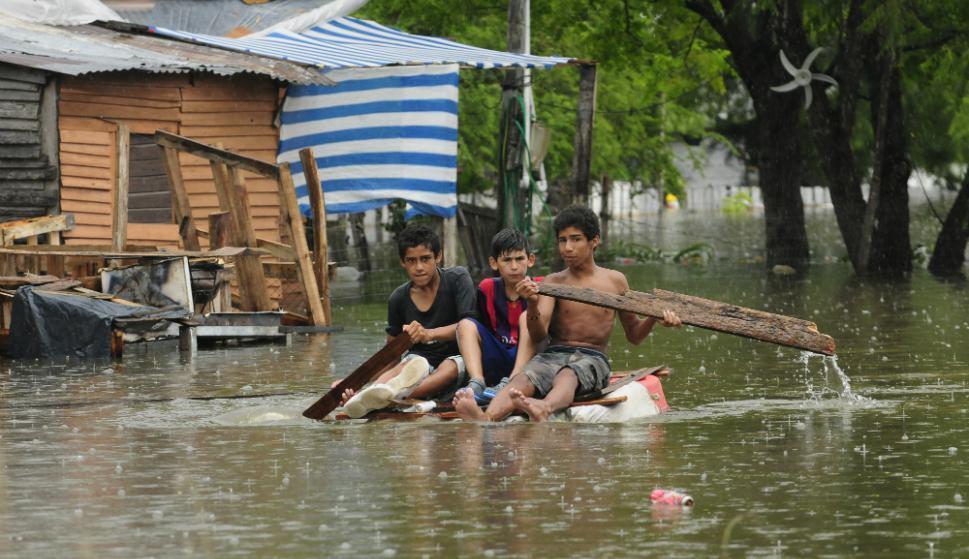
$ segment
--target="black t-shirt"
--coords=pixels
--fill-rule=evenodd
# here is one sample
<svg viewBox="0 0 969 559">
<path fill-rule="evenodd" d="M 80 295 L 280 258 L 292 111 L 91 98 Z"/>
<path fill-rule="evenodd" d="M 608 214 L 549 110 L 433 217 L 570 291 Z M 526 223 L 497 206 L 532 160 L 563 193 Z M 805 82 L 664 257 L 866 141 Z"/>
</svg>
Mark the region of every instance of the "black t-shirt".
<svg viewBox="0 0 969 559">
<path fill-rule="evenodd" d="M 476 289 L 468 271 L 464 267 L 438 268 L 441 280 L 433 303 L 426 312 L 419 311 L 410 296 L 411 280 L 393 290 L 388 305 L 388 325 L 385 331 L 392 336 L 397 336 L 402 332 L 403 326 L 416 320 L 426 329 L 437 328 L 454 324 L 463 318 L 475 316 L 476 298 Z M 410 351 L 426 358 L 432 367 L 436 367 L 445 359 L 459 353 L 456 341 L 452 341 L 415 344 Z"/>
</svg>

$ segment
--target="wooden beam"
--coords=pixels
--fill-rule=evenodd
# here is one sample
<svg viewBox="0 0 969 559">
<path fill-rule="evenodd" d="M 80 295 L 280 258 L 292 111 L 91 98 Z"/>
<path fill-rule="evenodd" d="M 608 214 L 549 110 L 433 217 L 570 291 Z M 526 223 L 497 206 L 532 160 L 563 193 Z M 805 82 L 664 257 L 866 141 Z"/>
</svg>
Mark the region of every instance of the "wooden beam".
<svg viewBox="0 0 969 559">
<path fill-rule="evenodd" d="M 700 327 L 827 355 L 835 355 L 835 341 L 829 336 L 819 332 L 815 323 L 797 318 L 751 309 L 654 288 L 649 292 L 627 291 L 623 296 L 586 288 L 580 288 L 558 284 L 539 283 L 540 294 L 638 314 L 662 319 L 664 310 L 669 309 L 674 311 L 684 323 Z"/>
<path fill-rule="evenodd" d="M 7 246 L 13 245 L 15 240 L 49 233 L 53 234 L 58 232 L 72 230 L 75 224 L 75 219 L 73 213 L 66 213 L 58 215 L 47 216 L 0 223 L 0 244 Z M 53 242 L 50 244 L 58 244 Z"/>
<path fill-rule="evenodd" d="M 155 139 L 159 145 L 176 149 L 210 161 L 222 162 L 234 167 L 253 172 L 274 179 L 279 178 L 278 167 L 274 164 L 228 151 L 191 139 L 162 130 L 156 130 Z"/>
<path fill-rule="evenodd" d="M 280 209 L 283 218 L 289 225 L 290 240 L 296 253 L 297 272 L 306 300 L 307 307 L 314 325 L 329 325 L 328 318 L 324 312 L 309 250 L 307 244 L 302 218 L 297 199 L 295 185 L 293 181 L 288 163 L 284 163 L 279 166 L 279 175 L 278 186 L 280 194 Z"/>
<path fill-rule="evenodd" d="M 230 186 L 228 191 L 229 211 L 232 217 L 230 237 L 234 246 L 253 248 L 257 246 L 256 235 L 251 221 L 246 186 L 240 170 L 231 166 L 228 170 Z M 265 278 L 259 257 L 245 256 L 236 260 L 242 306 L 244 311 L 265 311 L 274 308 L 267 291 Z"/>
<path fill-rule="evenodd" d="M 231 227 L 231 213 L 223 211 L 210 213 L 208 217 L 210 235 L 209 236 L 209 248 L 219 248 L 230 245 L 229 239 L 229 235 Z"/>
<path fill-rule="evenodd" d="M 296 254 L 291 246 L 264 238 L 257 237 L 257 247 L 267 254 L 284 261 L 296 261 Z M 210 239 L 211 244 L 211 231 L 204 229 L 197 229 L 199 237 Z M 224 246 L 231 246 L 230 242 Z M 212 215 L 210 213 L 210 220 Z"/>
<path fill-rule="evenodd" d="M 315 261 L 314 271 L 317 279 L 325 318 L 323 325 L 330 325 L 332 320 L 332 312 L 330 296 L 328 266 L 328 247 L 325 202 L 320 178 L 314 155 L 311 148 L 304 148 L 299 153 L 310 197 L 310 205 L 314 221 L 313 234 Z"/>
<path fill-rule="evenodd" d="M 181 227 L 183 245 L 186 250 L 197 251 L 201 249 L 192 215 L 190 200 L 186 191 L 178 157 L 178 153 L 175 148 L 160 146 L 163 161 L 166 173 L 168 175 L 172 196 L 173 214 L 177 223 L 181 224 L 185 223 L 184 232 Z"/>
<path fill-rule="evenodd" d="M 115 176 L 112 210 L 112 248 L 116 250 L 124 250 L 127 240 L 128 204 L 130 135 L 128 124 L 118 121 L 116 135 L 116 153 Z"/>
</svg>

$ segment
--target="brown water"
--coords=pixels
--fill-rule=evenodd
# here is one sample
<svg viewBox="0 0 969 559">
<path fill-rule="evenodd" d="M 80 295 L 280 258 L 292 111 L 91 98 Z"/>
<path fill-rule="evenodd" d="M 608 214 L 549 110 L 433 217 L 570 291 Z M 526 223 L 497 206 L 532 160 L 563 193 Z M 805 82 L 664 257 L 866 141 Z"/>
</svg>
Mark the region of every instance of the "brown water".
<svg viewBox="0 0 969 559">
<path fill-rule="evenodd" d="M 668 362 L 676 371 L 664 386 L 675 411 L 659 418 L 623 425 L 483 425 L 450 423 L 328 425 L 305 421 L 297 415 L 331 380 L 356 366 L 383 343 L 384 303 L 338 306 L 335 318 L 347 331 L 329 336 L 299 336 L 293 346 L 257 346 L 203 350 L 193 359 L 179 357 L 172 344 L 133 347 L 123 362 L 63 360 L 0 363 L 0 557 L 262 556 L 287 557 L 615 556 L 712 557 L 956 557 L 969 555 L 969 471 L 964 464 L 969 448 L 969 316 L 965 285 L 940 283 L 921 271 L 902 284 L 864 283 L 853 279 L 846 265 L 823 256 L 838 256 L 838 244 L 815 239 L 818 262 L 805 279 L 767 278 L 756 263 L 758 221 L 720 222 L 683 214 L 641 232 L 676 249 L 683 239 L 715 239 L 720 257 L 705 266 L 643 265 L 625 268 L 635 289 L 660 287 L 814 320 L 838 341 L 838 361 L 699 329 L 659 330 L 638 348 L 614 336 L 611 355 L 618 370 Z M 683 489 L 696 499 L 693 509 L 651 505 L 648 495 L 656 487 Z M 196 397 L 291 393 L 255 399 L 191 400 Z M 830 232 L 823 215 L 811 229 Z"/>
</svg>

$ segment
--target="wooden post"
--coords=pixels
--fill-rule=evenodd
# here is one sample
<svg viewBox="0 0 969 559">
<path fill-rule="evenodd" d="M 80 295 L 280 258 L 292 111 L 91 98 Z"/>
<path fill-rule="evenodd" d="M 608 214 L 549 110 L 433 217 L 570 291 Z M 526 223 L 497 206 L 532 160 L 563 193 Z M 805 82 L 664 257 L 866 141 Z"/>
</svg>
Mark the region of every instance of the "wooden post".
<svg viewBox="0 0 969 559">
<path fill-rule="evenodd" d="M 118 121 L 116 135 L 116 171 L 112 209 L 112 250 L 123 251 L 125 248 L 127 237 L 128 205 L 130 140 L 129 126 L 125 123 Z"/>
<path fill-rule="evenodd" d="M 573 184 L 572 195 L 574 203 L 584 204 L 588 202 L 592 148 L 593 129 L 595 114 L 597 65 L 593 63 L 579 65 L 579 95 L 577 105 L 577 114 L 572 171 Z"/>
<path fill-rule="evenodd" d="M 231 214 L 228 212 L 214 212 L 209 214 L 208 219 L 209 231 L 209 249 L 213 250 L 231 245 L 230 237 L 231 229 Z"/>
<path fill-rule="evenodd" d="M 446 266 L 453 266 L 457 265 L 457 249 L 458 237 L 457 232 L 456 215 L 448 218 L 443 218 L 443 244 L 444 262 Z"/>
<path fill-rule="evenodd" d="M 186 223 L 182 237 L 185 250 L 199 251 L 200 247 L 196 227 L 193 221 L 190 202 L 185 188 L 177 151 L 175 148 L 158 146 L 162 152 L 162 156 L 166 172 L 168 176 L 172 194 L 173 212 L 176 223 Z"/>
<path fill-rule="evenodd" d="M 305 296 L 310 315 L 314 325 L 328 325 L 327 318 L 323 310 L 303 227 L 302 217 L 299 208 L 295 188 L 288 163 L 279 164 L 278 183 L 280 198 L 280 208 L 290 227 L 290 236 L 293 248 L 296 254 L 297 273 Z"/>
<path fill-rule="evenodd" d="M 234 246 L 241 247 L 256 248 L 258 243 L 250 217 L 247 190 L 240 170 L 232 166 L 228 168 L 229 184 L 221 185 L 228 194 L 227 200 L 231 217 L 230 226 L 231 231 L 230 238 Z M 243 310 L 250 311 L 262 311 L 271 310 L 273 305 L 267 291 L 265 277 L 259 256 L 247 255 L 236 258 L 236 263 Z M 223 163 L 219 167 L 226 167 Z"/>
<path fill-rule="evenodd" d="M 315 272 L 319 288 L 325 320 L 322 325 L 329 326 L 332 320 L 329 284 L 328 261 L 328 243 L 327 234 L 325 200 L 322 190 L 322 183 L 320 179 L 314 155 L 310 148 L 305 148 L 299 152 L 304 174 L 310 198 L 310 204 L 314 222 L 313 234 L 315 261 Z"/>
</svg>

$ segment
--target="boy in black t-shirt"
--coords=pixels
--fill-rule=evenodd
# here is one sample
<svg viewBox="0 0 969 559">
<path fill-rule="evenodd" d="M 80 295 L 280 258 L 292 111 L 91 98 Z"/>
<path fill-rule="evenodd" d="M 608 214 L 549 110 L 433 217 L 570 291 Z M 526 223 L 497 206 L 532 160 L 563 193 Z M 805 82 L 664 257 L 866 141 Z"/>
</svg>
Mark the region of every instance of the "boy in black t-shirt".
<svg viewBox="0 0 969 559">
<path fill-rule="evenodd" d="M 422 225 L 410 224 L 398 235 L 398 248 L 401 264 L 410 279 L 391 294 L 388 304 L 388 340 L 406 331 L 415 343 L 399 364 L 382 374 L 375 383 L 355 395 L 351 390 L 344 393 L 344 411 L 352 417 L 360 417 L 372 410 L 386 407 L 395 398 L 411 396 L 416 398 L 445 397 L 467 384 L 467 378 L 456 340 L 457 324 L 461 319 L 475 315 L 476 289 L 468 272 L 464 267 L 439 268 L 442 254 L 440 239 L 430 228 Z"/>
</svg>

